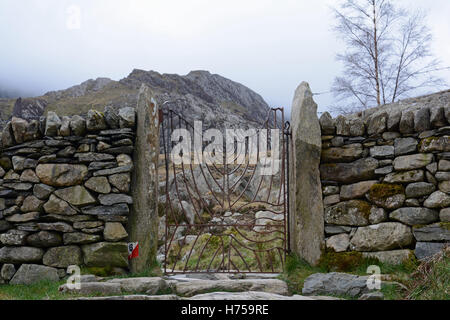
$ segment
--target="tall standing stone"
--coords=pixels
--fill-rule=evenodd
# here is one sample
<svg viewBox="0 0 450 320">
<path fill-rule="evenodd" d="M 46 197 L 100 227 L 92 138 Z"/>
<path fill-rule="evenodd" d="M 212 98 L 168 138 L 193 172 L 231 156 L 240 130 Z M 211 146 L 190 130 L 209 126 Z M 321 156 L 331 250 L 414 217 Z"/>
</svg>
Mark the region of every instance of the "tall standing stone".
<svg viewBox="0 0 450 320">
<path fill-rule="evenodd" d="M 308 83 L 302 82 L 296 90 L 292 107 L 292 149 L 290 161 L 290 229 L 290 249 L 311 264 L 316 265 L 319 261 L 324 240 L 324 224 L 322 194 L 319 168 L 321 153 L 321 130 L 317 114 L 317 105 L 314 101 L 312 93 Z"/>
<path fill-rule="evenodd" d="M 134 202 L 129 219 L 129 242 L 139 242 L 139 257 L 135 258 L 130 261 L 130 267 L 132 272 L 139 272 L 143 271 L 156 260 L 157 247 L 158 241 L 158 214 L 157 210 L 158 192 L 158 177 L 157 166 L 159 154 L 159 110 L 151 90 L 143 84 L 140 89 L 136 111 L 137 113 L 137 126 L 136 139 L 133 160 L 134 158 L 134 169 L 132 173 L 132 194 Z"/>
</svg>

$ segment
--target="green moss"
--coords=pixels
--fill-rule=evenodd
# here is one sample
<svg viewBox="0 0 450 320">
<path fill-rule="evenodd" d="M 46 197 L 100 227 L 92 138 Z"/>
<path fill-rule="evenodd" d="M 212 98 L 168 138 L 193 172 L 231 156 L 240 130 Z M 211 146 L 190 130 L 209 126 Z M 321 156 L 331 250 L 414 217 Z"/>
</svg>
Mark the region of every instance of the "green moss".
<svg viewBox="0 0 450 320">
<path fill-rule="evenodd" d="M 319 267 L 329 272 L 335 271 L 342 272 L 348 272 L 354 270 L 362 265 L 364 261 L 363 255 L 359 252 L 349 252 L 337 253 L 333 251 L 327 251 L 323 253 L 319 262 Z"/>
<path fill-rule="evenodd" d="M 369 219 L 369 217 L 371 213 L 372 206 L 368 203 L 364 201 L 363 201 L 356 200 L 351 203 L 359 210 L 357 211 L 361 212 L 366 219 Z"/>
<path fill-rule="evenodd" d="M 384 200 L 388 198 L 399 194 L 403 194 L 405 193 L 405 189 L 402 185 L 390 184 L 374 184 L 369 191 L 369 196 L 371 199 L 375 199 Z"/>
<path fill-rule="evenodd" d="M 92 274 L 101 277 L 106 277 L 115 276 L 119 275 L 116 270 L 118 270 L 110 266 L 107 266 L 103 267 L 84 267 L 82 270 L 82 274 Z"/>
<path fill-rule="evenodd" d="M 440 227 L 449 231 L 450 231 L 450 223 L 448 222 L 441 222 L 440 225 Z"/>
</svg>

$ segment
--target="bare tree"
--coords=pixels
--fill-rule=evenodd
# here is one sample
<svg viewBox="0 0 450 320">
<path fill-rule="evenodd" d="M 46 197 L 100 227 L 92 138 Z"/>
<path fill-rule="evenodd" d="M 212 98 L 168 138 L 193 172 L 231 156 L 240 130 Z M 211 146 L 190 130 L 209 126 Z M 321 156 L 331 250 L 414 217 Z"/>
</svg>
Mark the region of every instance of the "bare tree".
<svg viewBox="0 0 450 320">
<path fill-rule="evenodd" d="M 331 90 L 339 101 L 346 103 L 346 107 L 355 110 L 397 101 L 418 89 L 443 87 L 446 83 L 436 75 L 436 71 L 441 70 L 440 61 L 434 58 L 430 50 L 431 34 L 425 23 L 426 16 L 422 11 L 412 12 L 394 6 L 392 0 L 342 0 L 338 8 L 333 9 L 337 21 L 334 27 L 334 31 L 345 43 L 345 52 L 337 55 L 337 60 L 342 62 L 344 67 L 343 75 L 335 78 Z"/>
</svg>

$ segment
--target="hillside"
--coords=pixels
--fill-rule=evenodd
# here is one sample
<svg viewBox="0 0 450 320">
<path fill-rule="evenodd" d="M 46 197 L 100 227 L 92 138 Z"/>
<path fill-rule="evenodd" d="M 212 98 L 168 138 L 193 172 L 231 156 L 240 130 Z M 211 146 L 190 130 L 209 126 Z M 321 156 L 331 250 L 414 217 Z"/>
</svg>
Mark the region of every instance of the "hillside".
<svg viewBox="0 0 450 320">
<path fill-rule="evenodd" d="M 221 76 L 204 71 L 193 71 L 184 76 L 173 74 L 161 74 L 154 71 L 146 71 L 134 69 L 126 78 L 116 81 L 106 78 L 91 79 L 70 88 L 63 90 L 49 92 L 39 97 L 19 99 L 0 99 L 0 128 L 13 116 L 29 119 L 36 119 L 50 111 L 56 111 L 61 116 L 87 113 L 88 109 L 96 109 L 102 111 L 107 105 L 117 108 L 136 105 L 137 93 L 142 83 L 147 84 L 155 93 L 157 102 L 167 108 L 169 107 L 184 115 L 189 121 L 198 120 L 203 120 L 207 127 L 223 127 L 225 121 L 229 127 L 240 127 L 257 126 L 265 121 L 269 108 L 261 96 L 244 86 Z"/>
</svg>

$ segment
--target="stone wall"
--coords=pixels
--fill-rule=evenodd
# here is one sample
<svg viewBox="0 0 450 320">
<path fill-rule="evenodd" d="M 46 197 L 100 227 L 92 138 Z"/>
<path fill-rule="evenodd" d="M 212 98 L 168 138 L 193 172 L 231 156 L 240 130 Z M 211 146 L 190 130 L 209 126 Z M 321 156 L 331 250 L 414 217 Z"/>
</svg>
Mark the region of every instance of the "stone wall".
<svg viewBox="0 0 450 320">
<path fill-rule="evenodd" d="M 14 117 L 4 129 L 1 137 L 0 166 L 0 283 L 29 283 L 37 279 L 57 280 L 64 276 L 69 265 L 76 265 L 88 267 L 128 268 L 127 240 L 128 234 L 126 230 L 129 212 L 133 202 L 130 187 L 133 166 L 132 155 L 134 149 L 136 116 L 134 108 L 124 108 L 117 111 L 108 107 L 104 114 L 91 110 L 85 118 L 78 116 L 60 118 L 52 112 L 38 120 L 28 121 Z"/>
<path fill-rule="evenodd" d="M 327 249 L 339 252 L 353 251 L 362 252 L 365 257 L 377 257 L 380 261 L 397 263 L 410 258 L 412 252 L 421 260 L 441 250 L 450 240 L 450 90 L 433 95 L 372 109 L 358 115 L 340 116 L 335 120 L 326 112 L 320 119 L 322 134 L 322 150 L 320 170 L 323 196 L 326 245 Z"/>
</svg>

